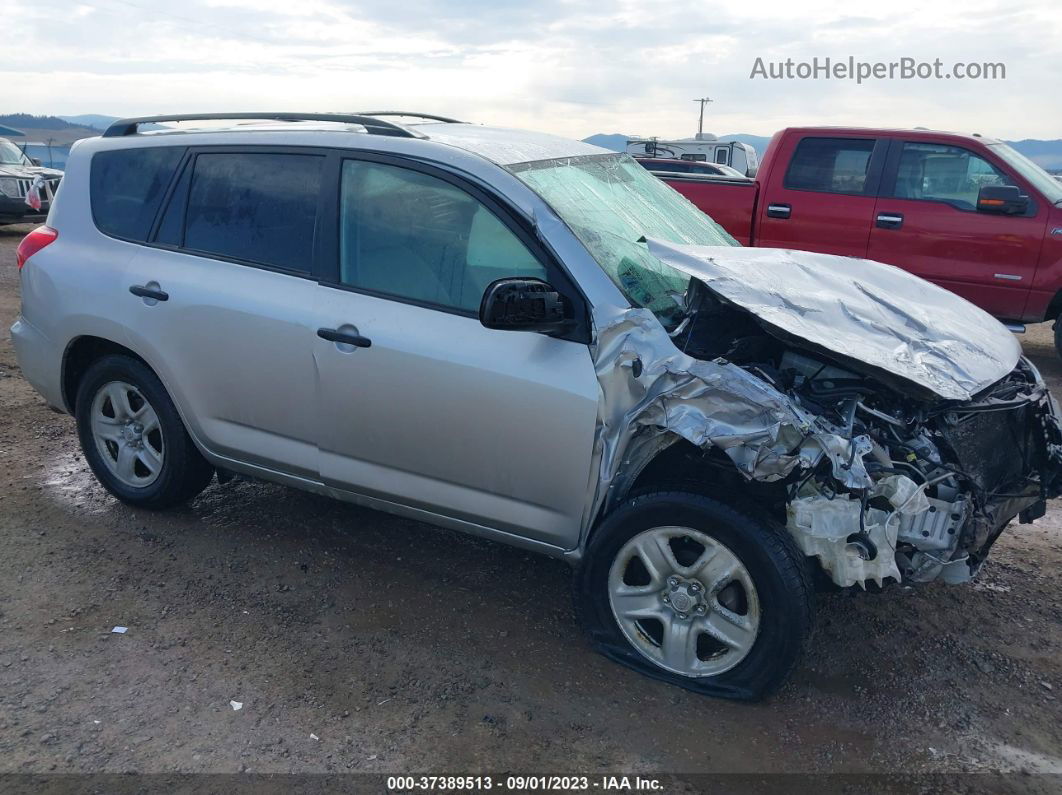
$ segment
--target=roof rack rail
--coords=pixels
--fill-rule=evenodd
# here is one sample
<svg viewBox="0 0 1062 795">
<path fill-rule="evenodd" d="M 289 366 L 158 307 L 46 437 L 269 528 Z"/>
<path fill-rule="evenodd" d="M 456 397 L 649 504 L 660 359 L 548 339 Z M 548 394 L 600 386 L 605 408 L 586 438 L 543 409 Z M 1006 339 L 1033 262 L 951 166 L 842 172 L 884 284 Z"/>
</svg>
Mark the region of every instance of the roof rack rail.
<svg viewBox="0 0 1062 795">
<path fill-rule="evenodd" d="M 377 117 L 384 116 L 393 116 L 415 118 L 421 118 L 446 123 L 462 124 L 467 123 L 456 119 L 437 115 L 417 112 L 397 111 L 392 110 L 390 111 L 364 111 L 358 112 L 362 115 Z"/>
<path fill-rule="evenodd" d="M 362 125 L 370 134 L 396 137 L 423 138 L 423 134 L 394 123 L 376 118 L 370 114 L 271 112 L 239 112 L 227 113 L 180 114 L 126 118 L 115 121 L 104 130 L 103 137 L 119 137 L 137 134 L 139 125 L 152 123 L 219 120 L 248 120 L 299 121 L 322 121 L 337 122 Z"/>
</svg>

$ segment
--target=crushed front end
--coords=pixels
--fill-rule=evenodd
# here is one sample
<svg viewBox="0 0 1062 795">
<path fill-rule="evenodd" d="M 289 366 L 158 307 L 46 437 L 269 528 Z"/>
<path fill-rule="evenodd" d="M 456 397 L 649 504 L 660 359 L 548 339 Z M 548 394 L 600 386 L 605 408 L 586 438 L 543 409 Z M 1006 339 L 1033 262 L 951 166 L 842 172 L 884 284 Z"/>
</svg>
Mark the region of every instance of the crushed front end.
<svg viewBox="0 0 1062 795">
<path fill-rule="evenodd" d="M 742 489 L 792 535 L 798 545 L 839 586 L 932 581 L 965 582 L 977 572 L 997 538 L 1014 517 L 1028 523 L 1045 514 L 1046 500 L 1062 492 L 1062 432 L 1057 407 L 1035 367 L 1023 357 L 1014 337 L 992 318 L 957 296 L 888 265 L 806 252 L 670 245 L 649 240 L 648 250 L 662 262 L 692 278 L 683 294 L 683 321 L 665 333 L 646 310 L 635 309 L 601 324 L 595 358 L 604 397 L 600 437 L 599 506 L 625 493 L 624 471 L 635 472 L 676 437 L 694 446 L 702 458 L 735 469 L 747 486 L 727 480 L 726 498 Z"/>
<path fill-rule="evenodd" d="M 871 483 L 861 489 L 843 486 L 821 465 L 790 485 L 787 527 L 806 554 L 816 557 L 836 584 L 846 586 L 893 580 L 925 583 L 938 578 L 951 583 L 965 582 L 977 572 L 997 538 L 1014 517 L 1026 523 L 1044 515 L 1047 499 L 1058 495 L 1062 450 L 1062 432 L 1054 403 L 1036 369 L 1024 357 L 1009 375 L 968 401 L 925 401 L 905 397 L 864 377 L 790 351 L 783 355 L 779 384 L 810 410 L 837 424 L 839 432 L 853 440 L 853 455 L 861 458 Z"/>
</svg>

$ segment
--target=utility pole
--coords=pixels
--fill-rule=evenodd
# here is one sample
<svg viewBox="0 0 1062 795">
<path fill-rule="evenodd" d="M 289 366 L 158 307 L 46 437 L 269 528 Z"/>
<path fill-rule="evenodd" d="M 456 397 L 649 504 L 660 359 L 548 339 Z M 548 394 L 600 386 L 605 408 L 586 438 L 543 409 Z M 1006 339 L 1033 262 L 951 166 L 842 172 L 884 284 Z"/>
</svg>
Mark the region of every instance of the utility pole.
<svg viewBox="0 0 1062 795">
<path fill-rule="evenodd" d="M 703 132 L 703 121 L 705 104 L 712 102 L 711 98 L 705 97 L 692 100 L 699 103 L 700 103 L 700 108 L 698 128 L 698 139 Z"/>
</svg>

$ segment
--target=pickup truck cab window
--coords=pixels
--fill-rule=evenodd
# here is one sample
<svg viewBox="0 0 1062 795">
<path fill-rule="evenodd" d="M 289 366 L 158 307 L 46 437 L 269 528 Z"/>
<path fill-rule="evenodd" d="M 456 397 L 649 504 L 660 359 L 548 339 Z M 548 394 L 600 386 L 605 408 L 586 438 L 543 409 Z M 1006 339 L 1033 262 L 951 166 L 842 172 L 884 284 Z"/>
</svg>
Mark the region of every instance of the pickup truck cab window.
<svg viewBox="0 0 1062 795">
<path fill-rule="evenodd" d="M 904 142 L 899 159 L 893 197 L 904 199 L 915 199 L 944 202 L 962 210 L 976 212 L 978 192 L 982 187 L 996 185 L 1004 186 L 1015 184 L 1008 176 L 983 158 L 962 147 L 936 143 Z"/>
<path fill-rule="evenodd" d="M 486 206 L 457 186 L 419 171 L 369 161 L 347 160 L 343 163 L 340 208 L 340 281 L 344 285 L 374 293 L 475 314 L 488 285 L 498 279 L 512 277 L 547 279 L 546 269 L 527 248 Z"/>
<path fill-rule="evenodd" d="M 862 195 L 871 191 L 875 188 L 868 179 L 872 157 L 876 143 L 875 139 L 831 138 L 809 138 L 800 141 L 790 162 L 785 178 L 784 185 L 787 189 Z"/>
</svg>

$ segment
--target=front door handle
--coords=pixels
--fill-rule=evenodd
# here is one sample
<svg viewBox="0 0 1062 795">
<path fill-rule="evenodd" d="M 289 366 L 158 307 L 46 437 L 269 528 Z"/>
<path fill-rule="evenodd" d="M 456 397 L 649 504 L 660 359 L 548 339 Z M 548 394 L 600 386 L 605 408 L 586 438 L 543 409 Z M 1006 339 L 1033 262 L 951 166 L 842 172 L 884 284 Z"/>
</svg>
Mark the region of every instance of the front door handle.
<svg viewBox="0 0 1062 795">
<path fill-rule="evenodd" d="M 317 335 L 321 338 L 335 343 L 351 345 L 356 347 L 365 348 L 371 347 L 371 341 L 369 338 L 353 333 L 342 332 L 337 329 L 325 328 L 318 328 Z"/>
<path fill-rule="evenodd" d="M 133 285 L 129 287 L 129 292 L 136 296 L 157 301 L 167 301 L 169 297 L 168 293 L 156 287 L 137 285 Z"/>
<path fill-rule="evenodd" d="M 791 207 L 789 204 L 775 203 L 770 203 L 767 208 L 767 216 L 772 218 L 783 219 L 788 219 L 791 215 Z"/>
<path fill-rule="evenodd" d="M 879 213 L 876 217 L 876 226 L 885 229 L 898 229 L 902 227 L 904 218 L 902 214 L 898 213 Z"/>
</svg>

